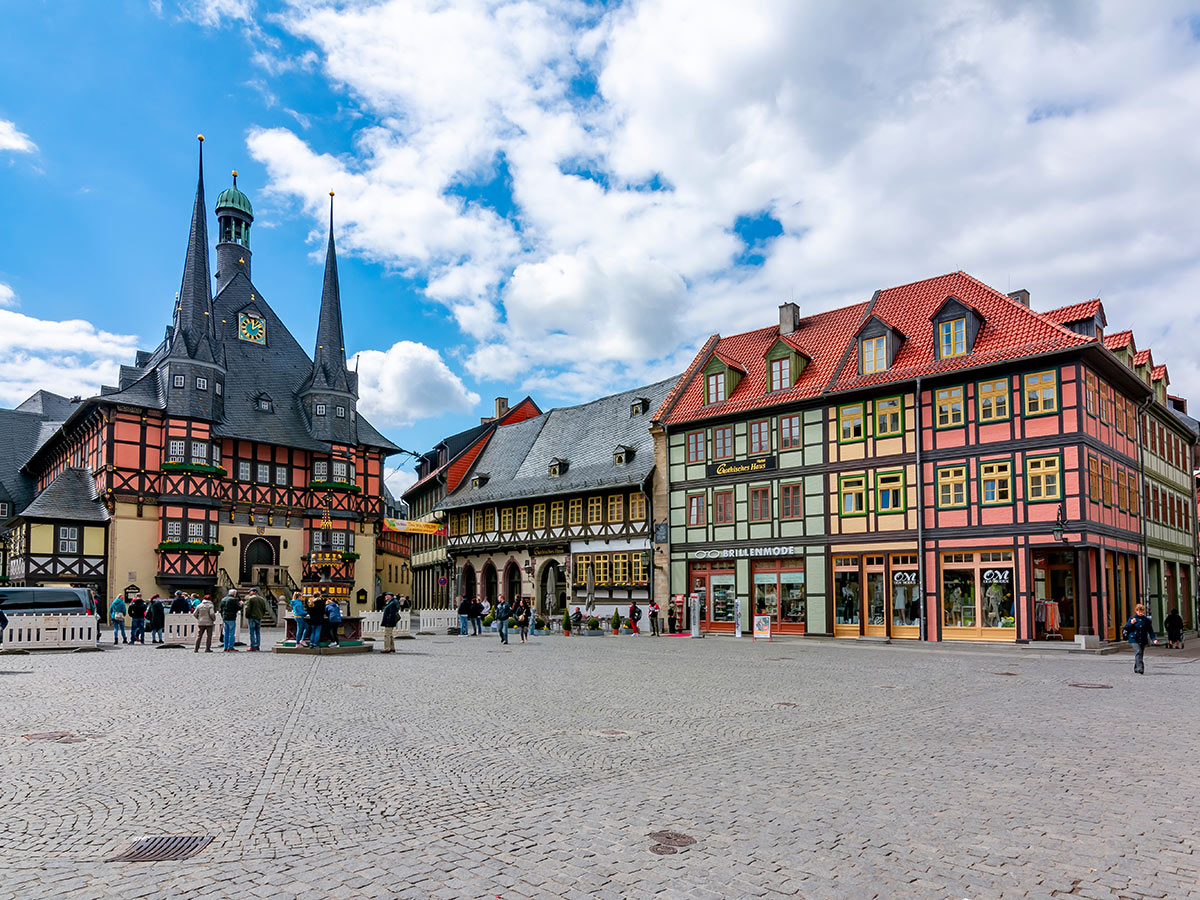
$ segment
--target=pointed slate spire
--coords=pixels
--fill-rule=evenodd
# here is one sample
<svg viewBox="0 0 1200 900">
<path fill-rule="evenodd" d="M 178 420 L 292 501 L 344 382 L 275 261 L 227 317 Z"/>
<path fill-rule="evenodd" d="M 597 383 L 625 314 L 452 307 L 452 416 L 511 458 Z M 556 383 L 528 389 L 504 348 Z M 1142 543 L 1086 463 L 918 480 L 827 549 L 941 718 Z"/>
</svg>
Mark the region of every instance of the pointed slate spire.
<svg viewBox="0 0 1200 900">
<path fill-rule="evenodd" d="M 333 191 L 331 191 L 329 236 L 315 352 L 312 382 L 313 387 L 348 393 L 354 393 L 346 365 L 333 222 Z"/>
<path fill-rule="evenodd" d="M 185 357 L 204 362 L 219 362 L 215 328 L 213 320 L 203 175 L 202 135 L 197 135 L 200 145 L 198 179 L 182 282 L 176 306 L 173 325 L 171 355 L 175 357 Z"/>
</svg>

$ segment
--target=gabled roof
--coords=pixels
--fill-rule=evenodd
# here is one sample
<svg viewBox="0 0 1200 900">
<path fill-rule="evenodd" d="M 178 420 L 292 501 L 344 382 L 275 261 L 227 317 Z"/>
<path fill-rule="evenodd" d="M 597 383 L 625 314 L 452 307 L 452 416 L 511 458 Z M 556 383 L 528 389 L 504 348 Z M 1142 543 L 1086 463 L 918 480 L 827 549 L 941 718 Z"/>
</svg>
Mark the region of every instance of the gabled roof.
<svg viewBox="0 0 1200 900">
<path fill-rule="evenodd" d="M 110 518 L 107 508 L 99 501 L 96 488 L 95 477 L 91 472 L 81 468 L 65 468 L 21 513 L 22 518 L 78 521 L 100 523 L 107 522 Z"/>
<path fill-rule="evenodd" d="M 1101 301 L 1097 298 L 1061 307 L 1040 314 L 1058 324 L 1066 324 L 1089 320 L 1099 316 L 1101 325 L 1107 328 L 1107 321 Z"/>
<path fill-rule="evenodd" d="M 744 365 L 729 356 L 717 351 L 713 355 L 728 367 L 745 374 L 746 370 Z"/>
<path fill-rule="evenodd" d="M 38 390 L 15 408 L 17 411 L 28 412 L 60 421 L 65 420 L 75 409 L 77 402 L 45 390 Z"/>
<path fill-rule="evenodd" d="M 473 471 L 489 473 L 487 483 L 475 489 L 467 478 L 457 490 L 450 492 L 438 508 L 450 509 L 539 496 L 553 496 L 611 487 L 639 487 L 655 466 L 649 416 L 630 414 L 632 402 L 640 396 L 649 399 L 652 405 L 661 403 L 679 378 L 672 378 L 654 384 L 629 390 L 574 407 L 557 408 L 531 419 L 497 428 L 474 464 Z M 628 464 L 616 466 L 612 449 L 619 444 L 636 450 Z M 557 458 L 570 461 L 566 471 L 557 477 L 549 475 L 550 463 Z"/>
<path fill-rule="evenodd" d="M 1169 381 L 1166 364 L 1155 365 L 1152 370 L 1151 375 L 1152 381 L 1166 380 Z"/>
<path fill-rule="evenodd" d="M 1146 348 L 1137 352 L 1134 357 L 1134 366 L 1140 366 L 1148 364 L 1153 365 L 1152 356 L 1150 348 Z"/>
<path fill-rule="evenodd" d="M 1117 350 L 1126 348 L 1133 344 L 1133 334 L 1132 330 L 1126 330 L 1104 335 L 1104 346 L 1110 350 Z"/>
<path fill-rule="evenodd" d="M 1095 338 L 1077 334 L 961 271 L 879 291 L 869 300 L 803 318 L 793 333 L 780 336 L 778 325 L 727 337 L 712 337 L 654 417 L 667 424 L 674 424 L 791 403 L 820 395 L 882 385 L 1009 361 L 1039 354 L 1096 344 Z M 964 356 L 937 360 L 931 319 L 951 299 L 976 312 L 984 320 L 971 352 Z M 906 337 L 891 367 L 884 371 L 858 375 L 856 336 L 872 316 Z M 765 368 L 760 363 L 767 349 L 781 338 L 811 358 L 791 391 L 767 392 Z M 739 361 L 748 373 L 724 402 L 706 406 L 704 388 L 694 374 L 714 353 Z"/>
</svg>

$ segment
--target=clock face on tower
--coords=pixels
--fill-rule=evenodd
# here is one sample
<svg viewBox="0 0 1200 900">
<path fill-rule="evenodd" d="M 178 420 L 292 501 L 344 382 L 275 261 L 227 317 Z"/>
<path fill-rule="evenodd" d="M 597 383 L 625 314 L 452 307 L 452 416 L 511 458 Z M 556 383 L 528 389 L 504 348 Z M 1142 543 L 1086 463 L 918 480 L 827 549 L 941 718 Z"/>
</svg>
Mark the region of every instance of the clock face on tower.
<svg viewBox="0 0 1200 900">
<path fill-rule="evenodd" d="M 265 320 L 258 316 L 239 312 L 238 325 L 238 336 L 241 340 L 257 344 L 265 344 Z"/>
</svg>

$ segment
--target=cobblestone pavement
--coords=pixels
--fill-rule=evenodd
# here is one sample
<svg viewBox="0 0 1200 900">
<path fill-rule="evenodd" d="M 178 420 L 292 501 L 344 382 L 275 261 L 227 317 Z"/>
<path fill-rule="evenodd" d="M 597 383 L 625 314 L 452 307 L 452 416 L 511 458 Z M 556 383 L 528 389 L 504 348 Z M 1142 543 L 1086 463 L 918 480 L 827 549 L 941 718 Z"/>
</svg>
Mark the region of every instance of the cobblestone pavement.
<svg viewBox="0 0 1200 900">
<path fill-rule="evenodd" d="M 0 900 L 42 898 L 672 898 L 891 898 L 922 900 L 1200 898 L 1198 845 L 1200 676 L 1196 642 L 1185 654 L 1150 651 L 1145 678 L 1131 674 L 1131 658 L 793 641 L 757 644 L 725 638 L 540 638 L 505 648 L 490 637 L 420 637 L 392 655 L 312 658 L 128 648 L 101 653 L 0 656 Z M 122 844 L 145 835 L 214 835 L 214 842 L 190 860 L 154 863 L 104 863 Z M 684 833 L 696 842 L 665 856 L 650 851 L 658 830 Z M 70 731 L 59 741 L 25 736 Z"/>
</svg>

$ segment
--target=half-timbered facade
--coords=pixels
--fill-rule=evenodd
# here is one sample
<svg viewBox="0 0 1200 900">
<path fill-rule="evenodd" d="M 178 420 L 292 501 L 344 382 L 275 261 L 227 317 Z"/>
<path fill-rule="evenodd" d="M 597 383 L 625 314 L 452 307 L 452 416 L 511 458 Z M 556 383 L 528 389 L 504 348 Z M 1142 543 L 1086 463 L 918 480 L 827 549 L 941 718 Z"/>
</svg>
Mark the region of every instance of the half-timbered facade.
<svg viewBox="0 0 1200 900">
<path fill-rule="evenodd" d="M 487 600 L 529 598 L 541 614 L 558 614 L 569 606 L 585 606 L 590 590 L 597 615 L 626 610 L 632 601 L 646 602 L 651 594 L 652 493 L 656 467 L 649 418 L 676 380 L 671 379 L 573 407 L 555 409 L 522 422 L 498 426 L 459 484 L 439 505 L 447 525 L 447 547 L 455 572 L 456 596 Z"/>
<path fill-rule="evenodd" d="M 1187 486 L 1195 436 L 1155 393 L 1153 367 L 1143 376 L 1106 344 L 1104 310 L 1097 300 L 1038 314 L 1029 307 L 1027 292 L 1003 295 L 961 272 L 878 292 L 867 302 L 801 319 L 793 303 L 781 306 L 780 326 L 709 341 L 656 415 L 670 460 L 670 588 L 674 596 L 699 598 L 705 628 L 730 631 L 739 601 L 745 628 L 753 615 L 769 615 L 773 630 L 856 638 L 1025 641 L 1095 635 L 1112 640 L 1136 599 L 1168 590 L 1194 604 L 1194 507 Z M 1171 533 L 1153 525 L 1142 498 L 1162 493 L 1168 482 L 1176 508 Z M 1148 565 L 1147 549 L 1170 555 L 1171 565 Z M 1146 441 L 1165 448 L 1166 456 L 1147 464 Z"/>
<path fill-rule="evenodd" d="M 279 596 L 302 583 L 316 584 L 322 575 L 307 564 L 312 552 L 333 551 L 341 556 L 326 592 L 365 605 L 375 594 L 375 539 L 383 514 L 383 460 L 397 449 L 357 412 L 357 376 L 346 367 L 336 256 L 331 219 L 315 351 L 310 360 L 250 278 L 252 204 L 235 184 L 218 197 L 217 294 L 213 296 L 201 162 L 181 287 L 165 340 L 154 350 L 138 352 L 135 365 L 121 368 L 118 385 L 103 387 L 97 396 L 71 402 L 43 394 L 41 422 L 35 433 L 23 425 L 24 444 L 4 461 L 11 469 L 0 480 L 28 485 L 32 495 L 18 512 L 11 538 L 27 557 L 22 569 L 10 567 L 11 580 L 33 585 L 57 580 L 94 586 L 104 598 L 136 590 L 146 594 L 181 589 L 208 593 L 232 585 L 260 584 Z M 0 424 L 29 418 L 37 397 L 0 417 Z"/>
</svg>

